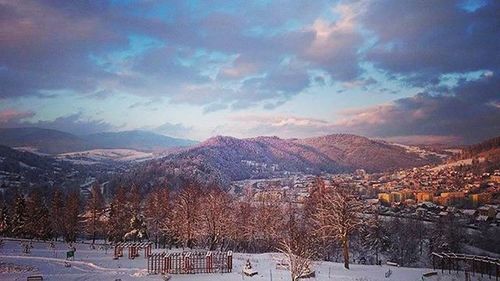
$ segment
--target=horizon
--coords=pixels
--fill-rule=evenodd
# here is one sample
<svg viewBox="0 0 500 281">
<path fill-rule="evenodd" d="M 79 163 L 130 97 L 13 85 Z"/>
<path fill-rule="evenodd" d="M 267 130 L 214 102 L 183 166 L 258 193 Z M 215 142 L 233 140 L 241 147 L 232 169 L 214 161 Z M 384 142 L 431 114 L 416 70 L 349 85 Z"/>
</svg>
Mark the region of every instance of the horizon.
<svg viewBox="0 0 500 281">
<path fill-rule="evenodd" d="M 400 143 L 461 145 L 477 143 L 497 136 L 500 129 L 500 79 L 499 75 L 500 21 L 495 12 L 500 9 L 498 1 L 474 0 L 429 2 L 419 1 L 295 1 L 215 2 L 210 4 L 196 1 L 149 2 L 123 1 L 89 2 L 31 1 L 15 2 L 0 0 L 0 128 L 36 127 L 59 130 L 77 135 L 136 130 L 148 131 L 171 137 L 201 141 L 219 135 L 241 138 L 276 136 L 284 139 L 313 137 L 343 133 Z"/>
<path fill-rule="evenodd" d="M 83 137 L 95 134 L 117 133 L 140 132 L 149 133 L 170 138 L 196 142 L 191 145 L 202 143 L 210 139 L 219 137 L 240 139 L 241 140 L 259 138 L 278 138 L 284 140 L 289 140 L 313 138 L 318 138 L 336 135 L 348 135 L 366 138 L 377 141 L 414 146 L 425 145 L 443 145 L 450 148 L 454 147 L 467 146 L 481 143 L 499 137 L 497 136 L 480 140 L 476 143 L 465 144 L 461 143 L 454 143 L 450 142 L 442 143 L 426 139 L 424 140 L 412 137 L 399 139 L 389 138 L 372 137 L 349 133 L 343 133 L 341 132 L 322 135 L 301 137 L 282 137 L 270 134 L 268 135 L 262 135 L 247 137 L 238 137 L 230 135 L 226 135 L 222 134 L 210 136 L 204 139 L 193 139 L 171 136 L 160 132 L 156 132 L 152 130 L 138 129 L 115 131 L 105 131 L 88 134 L 76 134 L 69 132 L 50 128 L 34 127 L 12 127 L 4 128 L 0 127 L 0 129 L 39 129 L 55 131 L 66 133 L 78 137 Z"/>
</svg>

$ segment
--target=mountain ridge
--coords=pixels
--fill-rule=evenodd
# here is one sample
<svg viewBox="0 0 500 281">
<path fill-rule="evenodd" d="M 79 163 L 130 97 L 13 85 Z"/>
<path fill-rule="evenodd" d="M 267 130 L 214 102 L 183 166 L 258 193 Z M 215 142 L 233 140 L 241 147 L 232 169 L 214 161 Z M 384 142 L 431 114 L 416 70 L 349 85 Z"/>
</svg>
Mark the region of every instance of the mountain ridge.
<svg viewBox="0 0 500 281">
<path fill-rule="evenodd" d="M 120 148 L 127 149 L 133 149 L 143 151 L 148 151 L 159 150 L 192 145 L 198 143 L 191 140 L 171 137 L 146 131 L 136 130 L 116 132 L 107 132 L 78 136 L 58 130 L 33 127 L 24 127 L 22 128 L 0 128 L 0 145 L 12 147 L 31 147 L 42 153 L 55 154 L 84 151 L 101 148 L 116 149 Z"/>
<path fill-rule="evenodd" d="M 171 154 L 159 159 L 152 160 L 144 169 L 156 174 L 169 172 L 195 175 L 204 179 L 218 177 L 221 182 L 226 182 L 246 179 L 271 177 L 296 172 L 318 174 L 323 172 L 332 173 L 352 172 L 357 169 L 364 169 L 369 172 L 379 172 L 438 163 L 442 160 L 437 157 L 425 157 L 407 150 L 402 147 L 384 142 L 350 134 L 330 134 L 332 135 L 301 139 L 286 139 L 264 136 L 241 139 L 229 136 L 218 136 L 212 137 L 196 145 Z"/>
</svg>

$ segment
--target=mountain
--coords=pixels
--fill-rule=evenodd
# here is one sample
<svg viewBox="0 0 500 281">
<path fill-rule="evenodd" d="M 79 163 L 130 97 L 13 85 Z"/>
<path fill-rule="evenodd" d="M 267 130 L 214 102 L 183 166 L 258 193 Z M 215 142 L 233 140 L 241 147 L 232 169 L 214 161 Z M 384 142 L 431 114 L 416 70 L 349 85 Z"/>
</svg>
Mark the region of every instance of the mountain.
<svg viewBox="0 0 500 281">
<path fill-rule="evenodd" d="M 69 163 L 59 161 L 49 156 L 38 155 L 30 152 L 16 150 L 6 146 L 0 145 L 0 187 L 14 187 L 29 188 L 34 185 L 45 186 L 63 186 L 63 183 L 71 181 L 75 172 L 75 167 Z"/>
<path fill-rule="evenodd" d="M 493 138 L 489 139 L 477 144 L 470 145 L 464 148 L 460 156 L 463 159 L 467 158 L 471 158 L 481 156 L 500 158 L 500 136 Z"/>
<path fill-rule="evenodd" d="M 190 140 L 170 137 L 150 132 L 137 130 L 132 131 L 108 132 L 98 133 L 84 136 L 84 139 L 90 143 L 96 148 L 113 148 L 131 149 L 151 151 L 164 149 L 174 147 L 190 146 L 196 144 L 197 142 Z"/>
<path fill-rule="evenodd" d="M 369 172 L 377 172 L 425 165 L 442 161 L 439 157 L 425 156 L 421 154 L 412 152 L 403 147 L 354 135 L 342 134 L 338 134 L 319 137 L 302 139 L 283 139 L 276 137 L 260 137 L 244 139 L 222 136 L 213 137 L 195 146 L 176 153 L 171 154 L 161 159 L 151 161 L 142 169 L 154 174 L 171 172 L 179 174 L 194 175 L 198 178 L 217 178 L 224 182 L 236 180 L 282 176 L 292 172 L 299 172 L 316 174 L 322 172 L 334 173 L 349 172 L 359 169 L 364 169 Z"/>
<path fill-rule="evenodd" d="M 11 147 L 28 147 L 33 148 L 43 153 L 53 154 L 69 152 L 89 149 L 91 146 L 88 142 L 72 134 L 56 130 L 31 127 L 27 128 L 0 128 L 0 145 L 5 145 Z"/>
<path fill-rule="evenodd" d="M 55 154 L 84 151 L 95 149 L 133 149 L 143 151 L 163 150 L 196 144 L 196 141 L 175 138 L 144 131 L 135 131 L 109 132 L 80 136 L 76 136 L 72 134 L 56 130 L 36 128 L 0 128 L 0 145 L 5 145 L 11 147 L 23 147 L 27 150 L 35 150 L 40 153 Z"/>
</svg>

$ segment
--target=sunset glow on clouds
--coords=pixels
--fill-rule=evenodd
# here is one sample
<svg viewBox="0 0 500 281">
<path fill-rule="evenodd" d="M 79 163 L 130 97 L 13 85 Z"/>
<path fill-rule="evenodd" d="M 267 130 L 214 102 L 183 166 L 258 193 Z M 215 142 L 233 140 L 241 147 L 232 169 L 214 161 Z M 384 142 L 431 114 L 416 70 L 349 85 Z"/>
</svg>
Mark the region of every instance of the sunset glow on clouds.
<svg viewBox="0 0 500 281">
<path fill-rule="evenodd" d="M 275 135 L 283 137 L 302 137 L 343 132 L 388 139 L 415 139 L 469 143 L 497 135 L 500 130 L 500 66 L 499 1 L 403 1 L 395 0 L 373 1 L 103 1 L 0 1 L 0 127 L 34 126 L 59 129 L 74 133 L 84 133 L 114 130 L 145 129 L 168 135 L 200 140 L 218 134 L 246 137 L 261 135 Z"/>
</svg>

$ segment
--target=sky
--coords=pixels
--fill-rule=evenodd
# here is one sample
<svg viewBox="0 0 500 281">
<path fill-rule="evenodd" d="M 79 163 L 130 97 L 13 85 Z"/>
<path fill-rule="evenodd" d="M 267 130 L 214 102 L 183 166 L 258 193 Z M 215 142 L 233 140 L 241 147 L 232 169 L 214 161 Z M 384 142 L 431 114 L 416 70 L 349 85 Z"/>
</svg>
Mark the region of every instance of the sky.
<svg viewBox="0 0 500 281">
<path fill-rule="evenodd" d="M 333 1 L 311 0 L 269 1 L 155 0 L 73 1 L 60 0 L 20 1 L 0 0 L 0 127 L 37 127 L 57 129 L 79 135 L 106 131 L 147 130 L 170 136 L 201 140 L 217 135 L 248 137 L 264 135 L 292 138 L 310 137 L 335 133 L 349 133 L 407 143 L 474 143 L 500 134 L 500 1 L 463 0 L 459 1 L 385 0 Z"/>
</svg>

